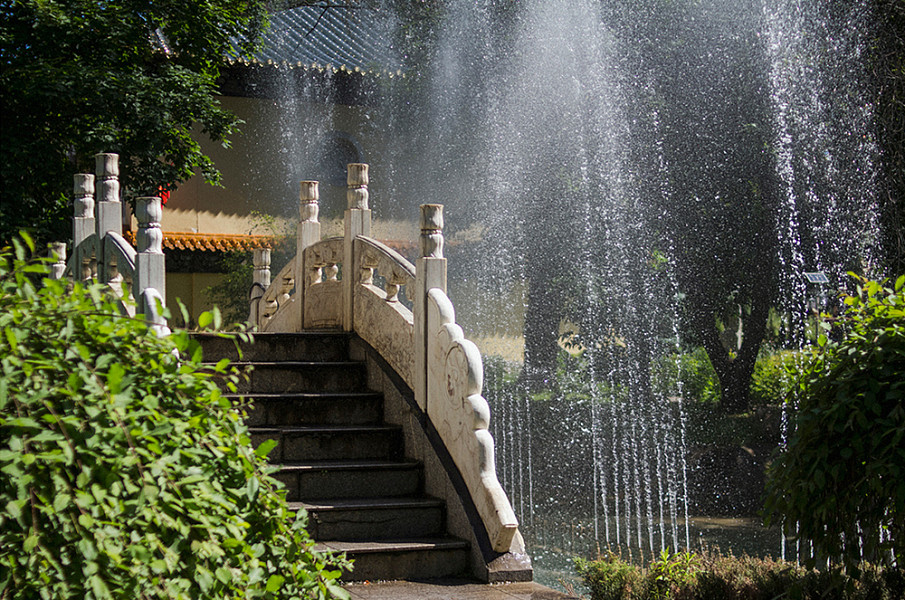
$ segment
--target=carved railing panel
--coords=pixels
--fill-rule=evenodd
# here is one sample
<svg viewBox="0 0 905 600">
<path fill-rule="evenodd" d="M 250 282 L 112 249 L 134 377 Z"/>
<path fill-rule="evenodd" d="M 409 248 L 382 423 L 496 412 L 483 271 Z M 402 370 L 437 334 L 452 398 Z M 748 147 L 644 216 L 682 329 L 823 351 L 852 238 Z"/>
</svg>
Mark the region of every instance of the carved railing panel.
<svg viewBox="0 0 905 600">
<path fill-rule="evenodd" d="M 76 280 L 85 282 L 93 280 L 97 278 L 97 259 L 99 252 L 99 239 L 96 233 L 91 233 L 90 235 L 82 239 L 80 243 L 74 246 L 71 254 L 68 260 L 64 276 L 72 278 Z"/>
<path fill-rule="evenodd" d="M 306 273 L 303 314 L 304 323 L 307 328 L 342 328 L 342 285 L 339 274 L 343 259 L 343 237 L 335 237 L 317 242 L 304 250 L 304 257 Z"/>
<path fill-rule="evenodd" d="M 103 263 L 105 267 L 104 271 L 107 283 L 115 295 L 119 297 L 121 301 L 133 295 L 133 284 L 136 266 L 136 251 L 120 234 L 113 232 L 107 232 L 103 241 Z M 131 302 L 124 302 L 120 305 L 125 313 L 135 316 L 135 304 Z"/>
<path fill-rule="evenodd" d="M 293 257 L 278 273 L 266 290 L 260 300 L 259 308 L 260 316 L 259 328 L 264 331 L 280 331 L 293 330 L 286 321 L 290 319 L 289 308 L 292 293 L 295 287 L 295 269 L 296 257 Z M 278 313 L 282 313 L 281 317 L 277 320 Z"/>
</svg>

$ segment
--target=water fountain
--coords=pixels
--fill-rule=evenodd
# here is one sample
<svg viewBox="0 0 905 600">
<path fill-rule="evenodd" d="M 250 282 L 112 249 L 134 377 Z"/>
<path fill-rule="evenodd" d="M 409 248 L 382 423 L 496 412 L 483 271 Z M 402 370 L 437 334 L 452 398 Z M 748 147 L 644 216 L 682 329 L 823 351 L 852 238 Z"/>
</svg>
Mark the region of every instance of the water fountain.
<svg viewBox="0 0 905 600">
<path fill-rule="evenodd" d="M 506 361 L 489 358 L 485 394 L 492 403 L 500 479 L 512 498 L 542 573 L 548 549 L 567 555 L 620 546 L 639 558 L 696 544 L 702 532 L 693 515 L 697 495 L 717 492 L 696 489 L 689 457 L 693 452 L 688 410 L 701 403 L 683 387 L 684 354 L 693 346 L 694 310 L 723 318 L 727 350 L 741 360 L 770 306 L 781 308 L 802 331 L 807 311 L 804 271 L 824 271 L 835 288 L 844 285 L 844 271 L 871 260 L 877 231 L 871 108 L 862 95 L 865 75 L 858 70 L 871 17 L 867 4 L 746 0 L 730 5 L 714 1 L 680 3 L 574 0 L 540 0 L 518 3 L 450 1 L 432 34 L 429 57 L 401 87 L 382 89 L 389 150 L 380 160 L 390 196 L 413 205 L 428 199 L 446 204 L 453 254 L 450 290 L 470 336 L 524 336 L 524 357 L 516 379 L 505 379 Z M 746 529 L 736 551 L 779 553 L 780 534 Z M 456 232 L 480 232 L 479 239 L 455 245 Z M 698 289 L 709 285 L 723 294 L 716 300 Z M 581 356 L 559 359 L 560 345 Z M 792 345 L 805 344 L 803 334 L 789 334 Z M 667 386 L 658 375 L 666 369 L 674 373 Z"/>
<path fill-rule="evenodd" d="M 687 402 L 681 382 L 669 389 L 652 385 L 652 370 L 689 347 L 681 302 L 694 270 L 707 264 L 693 252 L 726 229 L 739 238 L 737 247 L 721 239 L 709 261 L 731 260 L 725 249 L 752 256 L 734 265 L 746 273 L 722 284 L 770 288 L 769 299 L 792 315 L 806 315 L 804 271 L 825 271 L 837 288 L 854 261 L 869 260 L 877 226 L 873 186 L 875 153 L 859 61 L 871 17 L 865 3 L 850 7 L 795 2 L 693 3 L 668 9 L 661 4 L 547 0 L 507 6 L 492 2 L 452 2 L 438 36 L 418 137 L 426 141 L 417 151 L 429 179 L 405 182 L 425 196 L 445 199 L 453 222 L 464 227 L 480 221 L 485 235 L 456 276 L 464 292 L 485 300 L 463 316 L 478 337 L 495 326 L 501 306 L 488 298 L 515 297 L 525 305 L 525 362 L 517 382 L 494 382 L 504 394 L 494 399 L 500 475 L 540 555 L 549 547 L 579 554 L 611 545 L 648 557 L 662 549 L 694 546 L 701 531 L 693 528 L 694 495 L 707 492 L 690 488 Z M 562 321 L 573 334 L 566 340 L 584 351 L 570 375 L 556 383 L 551 357 Z M 779 553 L 779 533 L 744 530 L 751 543 L 734 542 L 738 551 Z M 722 195 L 727 203 L 762 203 L 759 209 L 712 215 Z M 775 283 L 770 268 L 781 265 Z"/>
</svg>

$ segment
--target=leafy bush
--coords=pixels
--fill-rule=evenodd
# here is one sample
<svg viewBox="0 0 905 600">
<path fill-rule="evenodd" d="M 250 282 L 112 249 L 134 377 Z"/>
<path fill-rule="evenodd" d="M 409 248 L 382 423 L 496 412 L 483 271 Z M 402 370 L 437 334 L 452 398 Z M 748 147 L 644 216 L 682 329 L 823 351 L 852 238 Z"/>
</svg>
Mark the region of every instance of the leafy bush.
<svg viewBox="0 0 905 600">
<path fill-rule="evenodd" d="M 651 596 L 658 599 L 663 598 L 669 598 L 674 589 L 693 586 L 696 581 L 698 573 L 701 569 L 700 558 L 695 554 L 688 552 L 679 552 L 672 554 L 667 550 L 663 550 L 659 558 L 652 562 L 647 571 Z"/>
<path fill-rule="evenodd" d="M 645 598 L 647 593 L 647 588 L 644 576 L 641 569 L 622 559 L 615 553 L 609 552 L 595 560 L 591 561 L 580 558 L 573 559 L 575 566 L 585 585 L 591 592 L 591 600 L 633 600 Z"/>
<path fill-rule="evenodd" d="M 768 471 L 767 521 L 781 522 L 787 534 L 812 541 L 818 554 L 843 563 L 855 572 L 862 559 L 905 565 L 905 376 L 905 276 L 901 276 L 892 289 L 859 277 L 856 295 L 845 297 L 846 312 L 832 325 L 844 333 L 837 343 L 822 335 L 801 376 L 799 405 L 793 416 L 794 430 L 785 449 Z"/>
<path fill-rule="evenodd" d="M 698 553 L 664 553 L 646 568 L 634 565 L 611 553 L 593 561 L 575 559 L 576 568 L 591 593 L 591 600 L 650 600 L 668 598 L 676 600 L 774 600 L 778 598 L 794 598 L 803 600 L 894 600 L 905 595 L 905 573 L 900 569 L 888 569 L 870 565 L 862 565 L 862 576 L 857 580 L 838 571 L 819 571 L 781 560 L 728 555 L 710 551 Z"/>
<path fill-rule="evenodd" d="M 770 353 L 762 353 L 755 364 L 750 387 L 751 404 L 761 406 L 782 404 L 796 388 L 798 381 L 798 375 L 805 359 L 799 352 L 786 350 Z"/>
<path fill-rule="evenodd" d="M 658 360 L 652 367 L 652 374 L 654 389 L 662 395 L 667 397 L 680 395 L 680 383 L 682 397 L 693 402 L 719 403 L 721 395 L 719 380 L 706 352 L 701 346 L 692 351 L 667 355 Z"/>
<path fill-rule="evenodd" d="M 249 296 L 254 276 L 253 251 L 231 251 L 223 254 L 221 265 L 223 276 L 218 282 L 204 289 L 204 294 L 211 303 L 218 307 L 227 322 L 240 323 L 246 322 L 249 316 Z M 271 216 L 252 210 L 253 232 L 260 232 L 271 237 L 271 275 L 274 280 L 280 271 L 296 254 L 295 223 L 283 222 Z"/>
<path fill-rule="evenodd" d="M 290 512 L 278 483 L 267 474 L 265 446 L 253 451 L 242 416 L 221 393 L 216 381 L 223 380 L 234 390 L 238 375 L 223 360 L 213 368 L 202 365 L 200 347 L 183 331 L 158 339 L 143 320 L 122 316 L 104 286 L 74 284 L 46 279 L 46 263 L 28 261 L 20 244 L 14 257 L 8 250 L 0 253 L 0 581 L 0 598 L 325 598 L 347 595 L 335 584 L 340 572 L 328 565 L 345 566 L 344 560 L 315 552 L 305 529 L 306 516 Z"/>
</svg>

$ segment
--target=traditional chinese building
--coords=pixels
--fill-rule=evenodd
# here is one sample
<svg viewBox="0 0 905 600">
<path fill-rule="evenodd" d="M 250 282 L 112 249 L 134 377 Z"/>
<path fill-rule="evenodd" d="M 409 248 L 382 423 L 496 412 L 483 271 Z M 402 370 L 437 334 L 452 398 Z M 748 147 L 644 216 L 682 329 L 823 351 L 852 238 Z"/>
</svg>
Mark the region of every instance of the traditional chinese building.
<svg viewBox="0 0 905 600">
<path fill-rule="evenodd" d="M 194 315 L 210 306 L 204 290 L 222 278 L 224 252 L 245 251 L 268 244 L 297 220 L 298 181 L 311 179 L 320 181 L 321 215 L 327 236 L 339 232 L 338 221 L 344 208 L 346 164 L 367 161 L 378 168 L 387 143 L 386 128 L 382 123 L 378 90 L 402 74 L 380 12 L 366 9 L 299 6 L 274 13 L 259 54 L 231 62 L 223 69 L 220 87 L 222 105 L 244 121 L 228 149 L 205 139 L 201 144 L 222 174 L 222 186 L 210 186 L 199 175 L 182 184 L 168 199 L 162 221 L 167 262 L 167 304 L 173 307 L 178 296 Z M 416 240 L 416 226 L 376 220 L 375 237 L 393 240 Z M 381 194 L 380 179 L 371 182 L 375 194 Z"/>
</svg>

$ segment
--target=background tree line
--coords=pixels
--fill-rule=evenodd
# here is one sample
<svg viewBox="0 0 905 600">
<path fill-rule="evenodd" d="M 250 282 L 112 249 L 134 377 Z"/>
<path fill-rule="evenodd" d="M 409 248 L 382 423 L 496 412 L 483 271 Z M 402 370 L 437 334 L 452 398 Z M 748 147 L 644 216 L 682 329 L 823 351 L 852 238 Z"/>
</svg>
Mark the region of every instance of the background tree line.
<svg viewBox="0 0 905 600">
<path fill-rule="evenodd" d="M 584 347 L 607 346 L 616 312 L 645 300 L 639 297 L 611 301 L 628 287 L 642 291 L 671 284 L 663 271 L 670 270 L 681 296 L 680 319 L 683 342 L 704 347 L 720 379 L 724 408 L 735 412 L 749 408 L 748 387 L 761 346 L 771 334 L 767 321 L 772 309 L 805 315 L 808 308 L 789 294 L 788 265 L 796 259 L 801 270 L 818 270 L 820 261 L 832 264 L 840 281 L 846 269 L 861 270 L 859 248 L 874 243 L 861 237 L 867 216 L 855 206 L 874 188 L 879 206 L 879 255 L 873 257 L 880 274 L 891 277 L 903 271 L 902 219 L 903 189 L 903 17 L 905 2 L 893 1 L 814 3 L 802 9 L 825 53 L 797 56 L 808 70 L 822 69 L 830 76 L 819 100 L 830 119 L 842 113 L 858 91 L 873 113 L 867 119 L 837 126 L 832 160 L 844 170 L 835 174 L 812 153 L 815 133 L 793 123 L 789 135 L 799 145 L 788 161 L 801 175 L 782 177 L 777 134 L 776 72 L 787 57 L 772 57 L 766 19 L 775 4 L 754 0 L 728 6 L 718 2 L 616 1 L 599 3 L 600 17 L 613 36 L 629 130 L 627 205 L 643 224 L 635 230 L 635 256 L 609 257 L 602 238 L 582 248 L 575 232 L 583 195 L 613 193 L 605 181 L 584 180 L 592 189 L 578 189 L 576 140 L 549 138 L 531 150 L 537 170 L 517 186 L 524 191 L 497 227 L 517 231 L 520 222 L 544 225 L 526 228 L 516 238 L 497 236 L 527 248 L 521 263 L 500 262 L 501 279 L 513 272 L 526 279 L 526 377 L 540 387 L 554 380 L 559 326 L 564 319 L 580 325 Z M 404 26 L 400 44 L 411 52 L 409 93 L 424 94 L 440 42 L 436 39 L 443 19 L 461 18 L 448 1 L 435 0 L 410 9 L 396 6 Z M 480 4 L 480 12 L 494 23 L 494 40 L 473 40 L 502 57 L 519 32 L 528 9 L 510 2 L 492 1 Z M 851 240 L 826 240 L 826 232 L 801 226 L 794 251 L 779 237 L 786 211 L 793 210 L 803 223 L 829 209 L 831 203 L 838 204 L 836 219 L 856 232 Z M 829 43 L 852 38 L 851 24 L 861 10 L 872 14 L 859 75 Z M 469 95 L 493 102 L 492 88 L 505 78 L 505 66 L 478 55 L 467 67 L 475 72 Z M 867 183 L 858 164 L 860 148 L 844 136 L 872 136 L 878 150 L 877 179 Z M 632 272 L 611 266 L 590 294 L 581 266 L 588 262 L 649 264 L 651 269 Z M 455 171 L 467 172 L 484 148 L 471 147 L 460 153 Z M 629 326 L 650 329 L 668 321 L 640 314 Z M 611 215 L 595 215 L 592 230 L 605 231 L 613 225 Z M 629 362 L 644 361 L 649 349 L 638 347 Z M 806 202 L 809 196 L 825 199 L 825 204 Z M 595 143 L 587 130 L 583 142 Z M 615 359 L 600 352 L 603 362 Z"/>
</svg>

